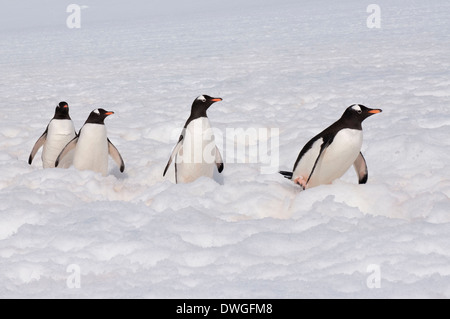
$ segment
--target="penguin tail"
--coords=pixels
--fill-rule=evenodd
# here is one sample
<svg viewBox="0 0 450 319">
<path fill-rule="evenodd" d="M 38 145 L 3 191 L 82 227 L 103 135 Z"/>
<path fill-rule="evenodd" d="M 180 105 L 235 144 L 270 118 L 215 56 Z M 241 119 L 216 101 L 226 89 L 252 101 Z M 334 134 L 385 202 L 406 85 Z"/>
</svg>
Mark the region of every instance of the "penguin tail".
<svg viewBox="0 0 450 319">
<path fill-rule="evenodd" d="M 293 172 L 284 171 L 280 171 L 279 173 L 284 176 L 284 177 L 288 179 L 292 179 L 293 173 Z"/>
</svg>

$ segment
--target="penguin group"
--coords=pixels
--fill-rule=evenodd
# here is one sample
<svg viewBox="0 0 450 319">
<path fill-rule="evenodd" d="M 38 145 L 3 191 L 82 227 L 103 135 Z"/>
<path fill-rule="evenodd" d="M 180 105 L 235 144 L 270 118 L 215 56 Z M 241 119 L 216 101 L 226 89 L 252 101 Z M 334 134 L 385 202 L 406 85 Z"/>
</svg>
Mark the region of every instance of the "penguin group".
<svg viewBox="0 0 450 319">
<path fill-rule="evenodd" d="M 48 125 L 45 131 L 35 144 L 31 152 L 28 163 L 31 165 L 34 157 L 41 146 L 43 146 L 42 156 L 43 168 L 59 167 L 66 168 L 72 165 L 79 170 L 91 170 L 106 176 L 108 171 L 108 154 L 112 157 L 119 167 L 121 172 L 124 172 L 125 166 L 123 159 L 116 147 L 109 140 L 104 122 L 105 118 L 115 113 L 110 111 L 106 111 L 102 108 L 93 110 L 90 114 L 85 123 L 77 134 L 69 114 L 69 105 L 65 102 L 60 102 L 56 108 L 54 116 Z"/>
<path fill-rule="evenodd" d="M 335 122 L 308 141 L 301 150 L 294 164 L 292 171 L 279 171 L 282 175 L 300 186 L 303 190 L 325 184 L 330 184 L 344 175 L 351 166 L 355 168 L 359 184 L 365 184 L 368 179 L 368 171 L 366 161 L 361 151 L 363 138 L 362 123 L 365 119 L 375 114 L 381 113 L 382 109 L 372 109 L 360 104 L 353 104 L 346 109 L 340 119 Z M 69 104 L 61 101 L 56 108 L 54 116 L 33 147 L 28 162 L 30 166 L 38 150 L 43 146 L 42 163 L 44 168 L 67 168 L 72 165 L 79 170 L 90 170 L 100 173 L 105 176 L 108 172 L 108 157 L 112 157 L 122 173 L 125 169 L 124 159 L 108 137 L 104 121 L 109 116 L 115 113 L 101 108 L 93 110 L 77 134 L 69 114 Z M 222 173 L 224 166 L 224 162 L 215 141 L 211 124 L 207 115 L 207 110 L 215 103 L 222 101 L 222 98 L 201 95 L 192 102 L 190 115 L 181 131 L 180 137 L 171 154 L 162 176 L 167 174 L 169 167 L 173 163 L 175 170 L 175 183 L 190 183 L 203 176 L 213 178 L 214 172 Z"/>
</svg>

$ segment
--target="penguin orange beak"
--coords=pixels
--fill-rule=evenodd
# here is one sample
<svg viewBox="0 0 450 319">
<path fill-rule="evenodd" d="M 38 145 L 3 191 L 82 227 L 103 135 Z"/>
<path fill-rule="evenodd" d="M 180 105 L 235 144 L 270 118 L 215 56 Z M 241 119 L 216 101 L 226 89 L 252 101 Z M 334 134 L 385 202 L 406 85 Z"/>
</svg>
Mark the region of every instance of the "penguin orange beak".
<svg viewBox="0 0 450 319">
<path fill-rule="evenodd" d="M 381 113 L 383 111 L 380 109 L 374 109 L 369 111 L 368 112 L 368 113 L 375 114 Z"/>
<path fill-rule="evenodd" d="M 67 104 L 62 107 L 67 108 L 68 108 L 68 105 Z"/>
<path fill-rule="evenodd" d="M 210 100 L 213 102 L 219 102 L 223 100 L 222 98 L 214 98 Z"/>
<path fill-rule="evenodd" d="M 115 113 L 111 111 L 104 114 L 108 116 L 110 115 L 113 115 Z"/>
</svg>

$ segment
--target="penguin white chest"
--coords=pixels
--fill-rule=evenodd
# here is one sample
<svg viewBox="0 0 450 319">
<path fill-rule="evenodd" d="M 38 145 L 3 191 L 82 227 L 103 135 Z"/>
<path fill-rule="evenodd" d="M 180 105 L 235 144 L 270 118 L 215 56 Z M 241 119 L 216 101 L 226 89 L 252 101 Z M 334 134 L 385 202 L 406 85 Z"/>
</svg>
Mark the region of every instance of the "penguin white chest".
<svg viewBox="0 0 450 319">
<path fill-rule="evenodd" d="M 108 169 L 108 148 L 107 133 L 105 125 L 93 124 L 88 123 L 84 125 L 79 136 L 75 152 L 73 164 L 78 170 L 90 170 L 104 174 L 102 175 L 107 175 Z"/>
<path fill-rule="evenodd" d="M 55 167 L 55 162 L 58 156 L 62 150 L 75 136 L 75 129 L 72 120 L 52 120 L 49 124 L 47 134 L 47 138 L 45 143 L 43 147 L 42 158 L 44 168 L 50 168 Z"/>
<path fill-rule="evenodd" d="M 183 144 L 177 155 L 176 166 L 177 182 L 188 183 L 193 181 L 202 176 L 213 177 L 215 164 L 216 152 L 216 146 L 213 131 L 210 125 L 208 118 L 199 118 L 189 123 L 186 128 L 183 140 Z"/>
<path fill-rule="evenodd" d="M 332 182 L 336 179 L 342 177 L 345 173 L 352 165 L 360 153 L 363 137 L 362 130 L 350 129 L 342 129 L 337 133 L 332 142 L 324 151 L 319 161 L 318 162 L 312 177 L 308 186 L 313 187 L 322 184 L 328 184 Z"/>
</svg>

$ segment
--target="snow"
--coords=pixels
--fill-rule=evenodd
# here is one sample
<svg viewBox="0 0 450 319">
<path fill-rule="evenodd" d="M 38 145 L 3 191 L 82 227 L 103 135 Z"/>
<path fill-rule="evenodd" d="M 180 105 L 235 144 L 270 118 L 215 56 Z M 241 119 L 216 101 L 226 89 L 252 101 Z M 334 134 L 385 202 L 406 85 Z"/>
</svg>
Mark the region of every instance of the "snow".
<svg viewBox="0 0 450 319">
<path fill-rule="evenodd" d="M 36 3 L 7 2 L 0 12 L 0 170 L 0 298 L 43 298 L 450 298 L 450 169 L 449 112 L 450 98 L 448 1 L 376 1 L 381 9 L 381 29 L 369 29 L 366 24 L 368 3 L 354 0 L 336 3 L 330 0 L 307 2 L 288 0 L 196 1 L 82 1 L 80 30 L 66 27 L 67 4 L 54 0 Z M 384 110 L 363 122 L 364 137 L 362 150 L 369 168 L 369 183 L 359 186 L 353 169 L 332 184 L 300 191 L 299 187 L 275 173 L 262 170 L 266 164 L 250 153 L 227 156 L 229 145 L 248 148 L 260 141 L 279 144 L 279 169 L 290 170 L 305 142 L 336 120 L 353 103 Z M 105 121 L 109 137 L 124 158 L 126 169 L 123 175 L 111 159 L 109 176 L 72 169 L 42 169 L 39 152 L 31 166 L 27 165 L 28 154 L 53 115 L 55 105 L 62 100 L 69 102 L 71 116 L 78 131 L 91 111 L 100 107 L 116 112 Z M 190 184 L 173 184 L 173 167 L 164 179 L 162 173 L 189 113 L 192 101 L 201 94 L 224 98 L 207 111 L 226 165 L 220 179 L 202 178 Z M 269 135 L 238 142 L 226 132 L 230 129 L 271 129 Z M 80 269 L 80 289 L 71 289 L 72 270 Z M 379 288 L 370 288 L 374 270 L 379 269 Z"/>
</svg>

